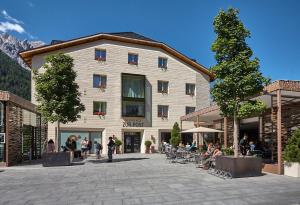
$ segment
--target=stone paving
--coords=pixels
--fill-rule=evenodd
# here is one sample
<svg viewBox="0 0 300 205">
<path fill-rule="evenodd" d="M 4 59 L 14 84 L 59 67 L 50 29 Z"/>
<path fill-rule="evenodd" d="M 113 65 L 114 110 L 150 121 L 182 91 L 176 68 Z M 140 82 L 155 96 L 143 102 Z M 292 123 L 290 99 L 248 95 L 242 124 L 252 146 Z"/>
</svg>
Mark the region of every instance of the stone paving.
<svg viewBox="0 0 300 205">
<path fill-rule="evenodd" d="M 115 162 L 111 163 L 107 163 L 103 160 L 98 161 L 93 158 L 86 160 L 85 164 L 68 167 L 58 167 L 44 168 L 40 164 L 5 168 L 0 172 L 0 204 L 15 205 L 25 204 L 26 205 L 36 204 L 43 205 L 63 205 L 67 204 L 78 205 L 126 205 L 143 204 L 172 205 L 181 204 L 191 205 L 195 204 L 200 205 L 216 204 L 221 205 L 225 204 L 232 205 L 263 204 L 300 204 L 300 179 L 269 174 L 259 177 L 245 178 L 225 180 L 209 175 L 206 171 L 196 168 L 194 164 L 171 164 L 166 161 L 163 155 L 157 154 L 146 155 L 144 154 L 125 154 L 116 156 Z"/>
</svg>

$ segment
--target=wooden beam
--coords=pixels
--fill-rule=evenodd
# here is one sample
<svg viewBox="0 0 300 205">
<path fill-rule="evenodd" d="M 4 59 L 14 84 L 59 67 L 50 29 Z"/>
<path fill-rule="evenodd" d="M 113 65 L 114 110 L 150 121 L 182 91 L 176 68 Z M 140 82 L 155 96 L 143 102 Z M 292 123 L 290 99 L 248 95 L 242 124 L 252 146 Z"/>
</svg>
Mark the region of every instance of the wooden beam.
<svg viewBox="0 0 300 205">
<path fill-rule="evenodd" d="M 281 90 L 277 90 L 277 149 L 278 167 L 278 171 L 277 169 L 278 174 L 283 174 L 282 171 L 283 164 L 282 163 L 282 129 L 281 125 L 282 117 L 281 112 L 282 108 L 281 99 Z"/>
</svg>

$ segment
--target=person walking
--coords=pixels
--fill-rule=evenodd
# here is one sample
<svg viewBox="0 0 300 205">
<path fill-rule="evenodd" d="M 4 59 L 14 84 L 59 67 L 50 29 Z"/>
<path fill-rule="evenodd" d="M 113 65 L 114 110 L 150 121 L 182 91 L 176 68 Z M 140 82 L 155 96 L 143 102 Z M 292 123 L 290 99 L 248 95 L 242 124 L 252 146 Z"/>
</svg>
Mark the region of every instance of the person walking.
<svg viewBox="0 0 300 205">
<path fill-rule="evenodd" d="M 108 148 L 108 162 L 112 162 L 112 155 L 114 151 L 115 146 L 115 142 L 114 142 L 112 137 L 109 137 L 109 143 L 107 144 Z"/>
<path fill-rule="evenodd" d="M 102 146 L 99 142 L 95 141 L 94 144 L 95 144 L 96 158 L 99 159 L 101 158 L 101 152 L 103 148 Z"/>
<path fill-rule="evenodd" d="M 86 137 L 81 141 L 81 146 L 82 156 L 85 160 L 87 158 L 88 144 L 89 142 Z"/>
</svg>

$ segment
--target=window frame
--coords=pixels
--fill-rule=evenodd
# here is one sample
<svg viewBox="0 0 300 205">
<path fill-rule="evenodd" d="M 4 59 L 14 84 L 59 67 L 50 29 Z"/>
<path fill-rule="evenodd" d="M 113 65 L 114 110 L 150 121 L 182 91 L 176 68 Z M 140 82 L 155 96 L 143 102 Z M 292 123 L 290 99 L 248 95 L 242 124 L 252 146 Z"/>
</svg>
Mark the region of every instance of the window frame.
<svg viewBox="0 0 300 205">
<path fill-rule="evenodd" d="M 95 48 L 95 54 L 94 59 L 98 61 L 106 61 L 106 57 L 107 55 L 106 49 L 99 48 Z M 105 57 L 100 57 L 102 56 L 98 57 L 96 56 L 96 52 L 99 51 L 101 52 L 102 51 L 106 52 L 105 53 Z"/>
<path fill-rule="evenodd" d="M 196 108 L 197 107 L 189 106 L 184 107 L 186 108 L 185 113 L 187 115 L 191 113 L 195 112 Z M 187 112 L 189 108 L 193 108 L 195 110 L 192 112 L 187 113 L 189 112 Z"/>
<path fill-rule="evenodd" d="M 159 80 L 157 82 L 157 91 L 158 93 L 167 94 L 169 93 L 169 81 Z M 159 83 L 162 83 L 162 85 L 165 83 L 167 83 L 167 88 L 165 92 L 164 89 L 160 90 L 159 89 Z M 162 88 L 165 86 L 161 86 Z"/>
<path fill-rule="evenodd" d="M 196 85 L 193 83 L 186 83 L 185 91 L 186 95 L 195 96 L 196 94 Z M 192 85 L 194 86 L 193 93 L 187 92 L 191 90 L 186 88 L 188 88 L 188 86 L 189 86 Z"/>
<path fill-rule="evenodd" d="M 93 115 L 98 115 L 105 116 L 107 113 L 107 102 L 105 101 L 93 101 Z M 103 104 L 104 102 L 105 108 L 104 112 L 103 110 L 99 111 L 97 111 L 95 113 L 95 103 L 100 103 L 100 107 L 102 102 Z"/>
<path fill-rule="evenodd" d="M 142 117 L 144 118 L 146 114 L 146 76 L 144 75 L 137 74 L 125 73 L 121 73 L 121 107 L 121 116 L 124 117 Z M 124 77 L 126 76 L 135 76 L 142 77 L 144 82 L 144 98 L 137 98 L 127 97 L 123 96 L 124 84 Z M 123 102 L 125 101 L 138 102 L 142 102 L 144 106 L 143 107 L 143 115 L 132 115 L 124 114 L 123 111 L 124 107 Z"/>
<path fill-rule="evenodd" d="M 107 76 L 103 74 L 93 74 L 93 88 L 95 88 L 106 89 L 107 85 Z M 99 76 L 100 78 L 101 79 L 101 77 L 105 77 L 105 84 L 103 87 L 101 83 L 101 86 L 95 87 L 94 84 L 94 80 L 95 76 Z M 99 81 L 102 82 L 101 80 Z"/>
<path fill-rule="evenodd" d="M 139 55 L 136 53 L 130 53 L 129 51 L 128 56 L 128 64 L 133 65 L 138 65 L 139 59 Z M 132 61 L 129 61 L 129 57 L 130 55 L 135 56 L 136 56 L 137 61 L 136 62 Z"/>
<path fill-rule="evenodd" d="M 168 118 L 169 116 L 169 105 L 157 105 L 157 116 L 160 118 Z M 162 113 L 164 112 L 160 113 L 159 114 L 159 109 L 161 106 L 163 112 L 163 106 L 164 107 L 167 107 L 167 113 L 165 116 L 164 113 Z"/>
<path fill-rule="evenodd" d="M 158 68 L 167 69 L 168 67 L 168 58 L 164 57 L 158 57 Z M 166 61 L 166 62 L 165 66 L 161 65 L 160 64 L 160 59 L 162 59 L 162 63 L 165 59 Z"/>
</svg>

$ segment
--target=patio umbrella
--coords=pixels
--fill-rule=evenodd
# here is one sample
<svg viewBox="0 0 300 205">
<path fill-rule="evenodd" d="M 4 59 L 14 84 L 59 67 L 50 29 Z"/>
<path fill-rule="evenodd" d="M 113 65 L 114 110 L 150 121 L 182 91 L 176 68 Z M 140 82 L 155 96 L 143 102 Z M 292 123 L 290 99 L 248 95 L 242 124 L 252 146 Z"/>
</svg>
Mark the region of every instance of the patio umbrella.
<svg viewBox="0 0 300 205">
<path fill-rule="evenodd" d="M 223 132 L 223 131 L 215 129 L 204 127 L 200 127 L 202 126 L 194 128 L 187 130 L 183 131 L 180 133 L 219 133 Z M 199 135 L 197 134 L 197 143 L 199 146 Z M 203 144 L 203 134 L 202 136 L 201 140 L 202 139 L 200 144 Z"/>
<path fill-rule="evenodd" d="M 202 126 L 194 128 L 180 132 L 183 133 L 216 133 L 223 132 L 223 131 L 215 129 L 204 127 L 200 127 Z"/>
</svg>

